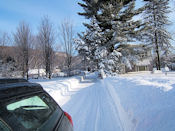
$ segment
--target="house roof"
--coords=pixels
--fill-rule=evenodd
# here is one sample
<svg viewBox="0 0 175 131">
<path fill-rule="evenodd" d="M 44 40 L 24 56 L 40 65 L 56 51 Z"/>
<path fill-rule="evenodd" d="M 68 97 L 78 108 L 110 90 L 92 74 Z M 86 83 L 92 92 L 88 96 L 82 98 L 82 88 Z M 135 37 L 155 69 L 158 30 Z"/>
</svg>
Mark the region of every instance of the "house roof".
<svg viewBox="0 0 175 131">
<path fill-rule="evenodd" d="M 149 58 L 141 60 L 136 63 L 136 66 L 146 66 L 151 64 L 151 60 L 152 59 Z"/>
</svg>

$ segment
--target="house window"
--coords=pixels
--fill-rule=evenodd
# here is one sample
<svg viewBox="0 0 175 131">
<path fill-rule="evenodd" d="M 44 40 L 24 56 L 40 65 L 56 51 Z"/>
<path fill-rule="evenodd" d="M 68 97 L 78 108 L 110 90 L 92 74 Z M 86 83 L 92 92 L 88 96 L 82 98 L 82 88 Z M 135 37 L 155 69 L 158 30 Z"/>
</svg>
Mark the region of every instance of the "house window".
<svg viewBox="0 0 175 131">
<path fill-rule="evenodd" d="M 147 52 L 143 52 L 145 53 L 141 53 L 140 56 L 142 58 L 148 57 L 147 56 Z"/>
<path fill-rule="evenodd" d="M 145 71 L 146 69 L 145 68 L 147 67 L 143 66 L 139 66 L 139 71 Z"/>
</svg>

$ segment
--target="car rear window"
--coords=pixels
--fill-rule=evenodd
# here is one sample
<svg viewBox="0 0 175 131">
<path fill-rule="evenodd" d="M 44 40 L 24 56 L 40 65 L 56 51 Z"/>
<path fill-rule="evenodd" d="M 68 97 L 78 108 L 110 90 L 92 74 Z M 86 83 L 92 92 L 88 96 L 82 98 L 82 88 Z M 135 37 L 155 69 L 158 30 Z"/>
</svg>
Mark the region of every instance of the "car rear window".
<svg viewBox="0 0 175 131">
<path fill-rule="evenodd" d="M 55 121 L 51 123 L 54 123 L 60 117 L 61 117 L 62 112 L 61 109 L 60 110 L 54 101 L 47 95 L 47 94 L 44 93 L 40 94 L 32 96 L 26 98 L 16 99 L 12 101 L 6 105 L 6 110 L 12 114 L 11 116 L 18 120 L 18 121 L 24 128 L 28 130 L 32 130 L 41 129 L 42 126 L 46 127 L 48 126 L 43 126 L 50 120 Z M 55 115 L 55 110 L 56 112 L 57 118 L 53 119 L 52 117 L 55 117 L 52 115 Z"/>
</svg>

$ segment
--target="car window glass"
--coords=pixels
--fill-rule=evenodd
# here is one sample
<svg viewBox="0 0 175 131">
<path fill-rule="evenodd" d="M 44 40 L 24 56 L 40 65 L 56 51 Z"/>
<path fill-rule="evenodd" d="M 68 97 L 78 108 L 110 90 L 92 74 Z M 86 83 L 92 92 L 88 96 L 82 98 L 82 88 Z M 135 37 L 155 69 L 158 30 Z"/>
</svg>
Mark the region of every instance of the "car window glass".
<svg viewBox="0 0 175 131">
<path fill-rule="evenodd" d="M 44 94 L 39 94 L 41 95 L 37 95 L 26 98 L 20 99 L 18 99 L 10 103 L 6 106 L 6 108 L 13 116 L 17 118 L 17 119 L 22 125 L 24 127 L 31 130 L 33 129 L 37 129 L 43 125 L 45 121 L 47 121 L 53 113 L 55 111 L 55 107 L 51 103 L 52 100 Z"/>
<path fill-rule="evenodd" d="M 35 107 L 35 109 L 37 108 L 40 109 L 38 108 L 42 109 L 49 108 L 45 103 L 45 102 L 42 101 L 41 98 L 37 97 L 39 96 L 36 96 L 22 100 L 18 101 L 19 102 L 15 102 L 13 103 L 8 105 L 7 108 L 10 112 L 11 111 L 19 108 L 22 107 L 26 108 L 28 110 L 33 110 Z"/>
<path fill-rule="evenodd" d="M 8 125 L 4 124 L 0 119 L 0 131 L 12 131 L 6 126 Z"/>
</svg>

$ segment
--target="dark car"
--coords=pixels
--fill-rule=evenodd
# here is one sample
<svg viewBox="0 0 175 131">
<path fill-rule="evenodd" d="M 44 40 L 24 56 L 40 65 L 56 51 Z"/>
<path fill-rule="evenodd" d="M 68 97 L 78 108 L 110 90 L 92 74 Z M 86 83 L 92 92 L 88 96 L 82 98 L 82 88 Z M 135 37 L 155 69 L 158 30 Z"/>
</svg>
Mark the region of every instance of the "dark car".
<svg viewBox="0 0 175 131">
<path fill-rule="evenodd" d="M 40 85 L 35 83 L 31 83 L 24 79 L 0 79 L 0 131 L 73 131 L 73 125 L 71 116 L 67 113 L 63 111 L 60 107 L 49 94 L 45 91 L 43 89 Z"/>
</svg>

